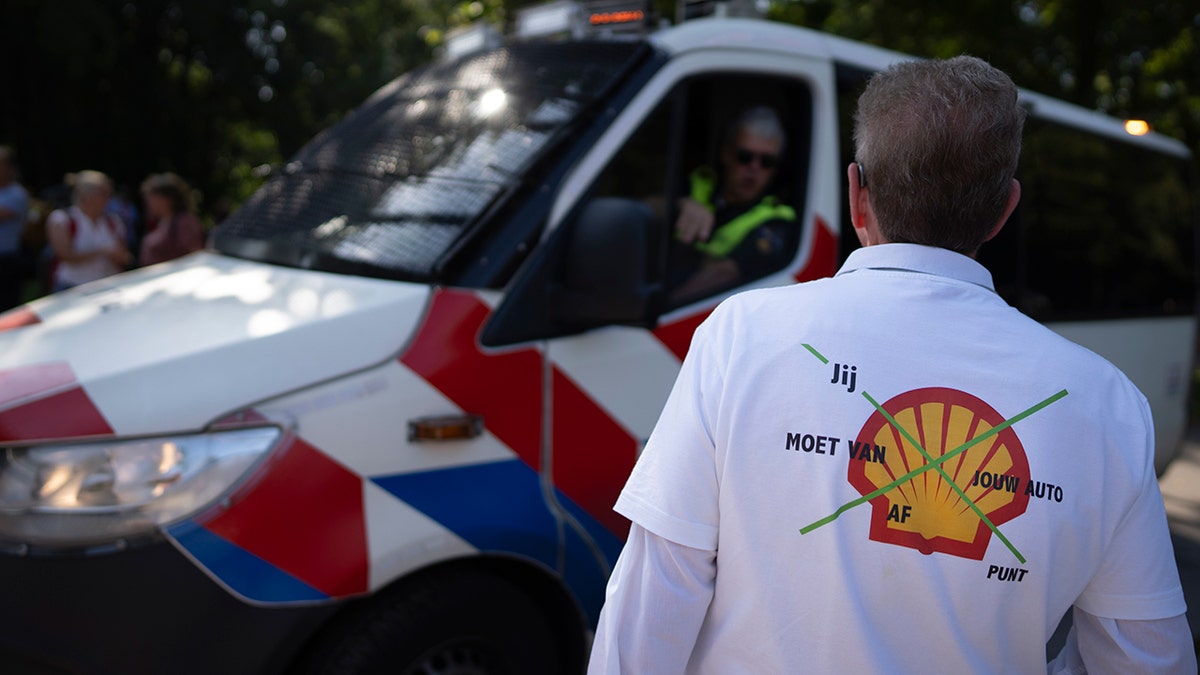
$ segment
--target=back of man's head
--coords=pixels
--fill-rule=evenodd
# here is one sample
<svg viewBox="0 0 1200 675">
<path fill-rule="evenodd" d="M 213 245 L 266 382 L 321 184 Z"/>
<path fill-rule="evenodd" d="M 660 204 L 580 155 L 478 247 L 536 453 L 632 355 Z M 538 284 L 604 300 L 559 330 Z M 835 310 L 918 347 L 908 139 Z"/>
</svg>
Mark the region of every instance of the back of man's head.
<svg viewBox="0 0 1200 675">
<path fill-rule="evenodd" d="M 856 160 L 862 165 L 869 189 L 869 198 L 881 233 L 887 241 L 937 246 L 972 255 L 986 239 L 1004 213 L 1020 151 L 1024 111 L 1018 104 L 1016 87 L 1007 75 L 978 58 L 963 56 L 948 59 L 900 63 L 872 77 L 859 101 L 855 121 Z"/>
</svg>

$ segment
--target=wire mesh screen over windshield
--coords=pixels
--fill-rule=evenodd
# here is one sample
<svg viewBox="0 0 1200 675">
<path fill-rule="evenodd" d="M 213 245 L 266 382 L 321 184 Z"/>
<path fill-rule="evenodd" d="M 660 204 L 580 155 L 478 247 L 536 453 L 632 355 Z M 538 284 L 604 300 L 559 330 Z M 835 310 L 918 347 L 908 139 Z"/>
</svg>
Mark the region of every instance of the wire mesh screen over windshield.
<svg viewBox="0 0 1200 675">
<path fill-rule="evenodd" d="M 216 248 L 233 255 L 298 266 L 419 280 L 428 279 L 437 261 L 497 199 L 509 193 L 592 99 L 608 88 L 626 68 L 638 48 L 638 43 L 560 43 L 513 46 L 445 64 L 432 65 L 394 81 L 339 123 L 302 148 L 282 174 L 272 179 L 222 225 L 216 236 Z"/>
</svg>

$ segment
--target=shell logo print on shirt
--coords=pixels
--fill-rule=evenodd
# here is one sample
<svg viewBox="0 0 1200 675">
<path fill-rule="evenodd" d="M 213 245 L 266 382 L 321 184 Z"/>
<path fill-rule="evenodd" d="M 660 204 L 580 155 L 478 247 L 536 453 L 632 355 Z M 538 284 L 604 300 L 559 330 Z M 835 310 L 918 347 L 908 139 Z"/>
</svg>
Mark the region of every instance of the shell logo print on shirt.
<svg viewBox="0 0 1200 675">
<path fill-rule="evenodd" d="M 800 530 L 803 535 L 831 522 L 847 510 L 868 502 L 872 505 L 870 540 L 909 547 L 926 554 L 938 552 L 981 561 L 994 534 L 1020 561 L 1026 562 L 1016 546 L 1001 533 L 999 526 L 1023 514 L 1029 503 L 1030 470 L 1025 451 L 1012 425 L 1068 395 L 1064 389 L 1008 420 L 977 396 L 950 388 L 932 387 L 905 391 L 880 404 L 865 390 L 862 395 L 875 409 L 852 442 L 847 479 L 863 497 L 840 507 L 836 512 Z M 803 346 L 826 365 L 828 360 L 807 343 Z"/>
</svg>

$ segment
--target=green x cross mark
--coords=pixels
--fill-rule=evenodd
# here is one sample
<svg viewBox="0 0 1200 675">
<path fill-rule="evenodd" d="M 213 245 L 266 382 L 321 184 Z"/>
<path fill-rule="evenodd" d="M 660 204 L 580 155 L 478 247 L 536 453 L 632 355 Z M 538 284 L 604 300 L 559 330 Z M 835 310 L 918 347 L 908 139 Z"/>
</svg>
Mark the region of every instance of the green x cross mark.
<svg viewBox="0 0 1200 675">
<path fill-rule="evenodd" d="M 1067 390 L 1063 389 L 1013 417 L 967 441 L 936 459 L 932 458 L 926 450 L 880 404 L 865 391 L 861 394 L 888 422 L 898 432 L 926 458 L 927 464 L 912 470 L 889 483 L 840 507 L 832 514 L 800 529 L 801 535 L 806 534 L 835 520 L 844 513 L 890 491 L 928 471 L 935 470 L 939 472 L 973 511 L 1022 563 L 1027 561 L 1016 548 L 999 530 L 982 511 L 949 476 L 942 467 L 944 463 L 1028 417 L 1036 413 L 1068 395 Z M 824 363 L 829 361 L 809 344 L 803 344 L 806 349 Z"/>
</svg>

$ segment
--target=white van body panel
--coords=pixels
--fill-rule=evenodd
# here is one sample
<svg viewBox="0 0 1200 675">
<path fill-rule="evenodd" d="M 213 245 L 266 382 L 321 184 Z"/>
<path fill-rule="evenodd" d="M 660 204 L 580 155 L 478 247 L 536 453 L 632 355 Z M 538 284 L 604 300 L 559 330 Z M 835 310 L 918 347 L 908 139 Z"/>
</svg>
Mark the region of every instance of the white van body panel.
<svg viewBox="0 0 1200 675">
<path fill-rule="evenodd" d="M 652 431 L 679 371 L 680 360 L 648 331 L 621 327 L 611 327 L 553 341 L 549 348 L 552 361 L 596 402 L 639 441 L 639 450 Z M 613 358 L 613 354 L 621 354 L 621 359 Z"/>
<path fill-rule="evenodd" d="M 1047 324 L 1049 328 L 1070 340 L 1105 356 L 1137 385 L 1150 404 L 1156 433 L 1155 465 L 1160 474 L 1176 455 L 1188 421 L 1187 405 L 1192 365 L 1185 357 L 1191 354 L 1196 343 L 1196 319 L 1188 316 Z M 1143 345 L 1142 349 L 1128 350 L 1130 344 Z"/>
<path fill-rule="evenodd" d="M 744 19 L 722 18 L 696 20 L 652 36 L 651 41 L 671 54 L 726 49 L 738 49 L 813 57 L 870 71 L 881 70 L 894 63 L 913 60 L 917 57 L 831 35 L 808 30 L 797 30 L 794 26 Z M 1094 110 L 1090 110 L 1041 94 L 1021 89 L 1021 100 L 1036 108 L 1039 118 L 1068 123 L 1095 134 L 1118 139 L 1128 136 L 1122 122 Z M 1183 159 L 1190 155 L 1187 145 L 1175 138 L 1152 132 L 1139 138 L 1139 144 Z"/>
<path fill-rule="evenodd" d="M 428 286 L 284 268 L 203 252 L 179 260 L 113 277 L 38 300 L 29 305 L 41 322 L 3 336 L 8 344 L 0 353 L 0 372 L 35 364 L 65 362 L 117 434 L 137 435 L 199 428 L 224 415 L 273 396 L 375 365 L 395 355 L 412 332 L 430 292 Z"/>
</svg>

